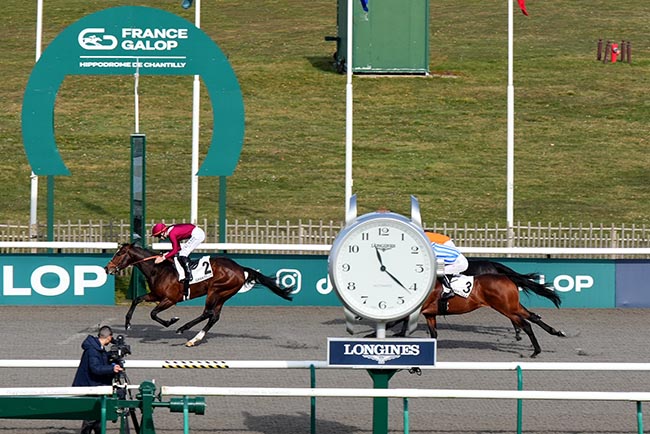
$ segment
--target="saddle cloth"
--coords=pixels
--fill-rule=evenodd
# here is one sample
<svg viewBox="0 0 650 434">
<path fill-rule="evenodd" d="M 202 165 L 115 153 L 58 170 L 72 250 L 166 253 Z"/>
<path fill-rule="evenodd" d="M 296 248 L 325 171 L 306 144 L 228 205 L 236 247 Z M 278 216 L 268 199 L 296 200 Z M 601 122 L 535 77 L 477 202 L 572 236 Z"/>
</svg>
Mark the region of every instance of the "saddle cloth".
<svg viewBox="0 0 650 434">
<path fill-rule="evenodd" d="M 452 289 L 454 293 L 462 297 L 467 298 L 469 297 L 473 288 L 474 278 L 475 277 L 471 276 L 460 275 L 453 278 L 450 282 Z"/>
<path fill-rule="evenodd" d="M 210 260 L 210 256 L 204 256 L 196 261 L 190 261 L 190 267 L 192 274 L 192 278 L 190 284 L 197 283 L 208 279 L 213 276 L 213 271 L 211 267 Z M 178 273 L 179 277 L 179 281 L 185 277 L 185 273 L 177 257 L 175 255 L 174 259 L 174 263 Z"/>
</svg>

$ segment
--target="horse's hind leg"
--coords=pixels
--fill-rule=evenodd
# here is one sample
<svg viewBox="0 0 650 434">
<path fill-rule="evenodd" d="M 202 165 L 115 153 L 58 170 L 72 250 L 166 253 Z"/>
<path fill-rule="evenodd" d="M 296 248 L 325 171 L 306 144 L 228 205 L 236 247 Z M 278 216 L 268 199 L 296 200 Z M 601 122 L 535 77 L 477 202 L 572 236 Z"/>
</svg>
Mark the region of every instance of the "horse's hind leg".
<svg viewBox="0 0 650 434">
<path fill-rule="evenodd" d="M 203 339 L 207 332 L 218 322 L 223 305 L 223 301 L 213 308 L 206 307 L 202 315 L 182 326 L 177 332 L 181 333 L 207 318 L 209 320 L 200 332 L 185 344 L 188 347 L 194 346 Z"/>
<path fill-rule="evenodd" d="M 165 327 L 169 327 L 178 321 L 179 319 L 178 317 L 174 317 L 169 320 L 165 320 L 159 317 L 157 314 L 173 306 L 176 303 L 168 299 L 164 299 L 151 311 L 150 316 L 151 318 Z"/>
<path fill-rule="evenodd" d="M 212 317 L 212 311 L 204 310 L 201 315 L 200 315 L 196 318 L 189 321 L 177 329 L 176 333 L 180 334 L 191 328 L 195 325 L 207 319 Z"/>
<path fill-rule="evenodd" d="M 528 311 L 529 315 L 530 315 L 527 319 L 531 322 L 535 323 L 548 333 L 557 336 L 562 337 L 566 337 L 566 335 L 563 331 L 555 329 L 544 322 L 538 314 Z"/>
<path fill-rule="evenodd" d="M 428 315 L 424 314 L 427 324 L 427 325 L 429 332 L 431 338 L 436 339 L 437 337 L 437 323 L 436 316 L 434 315 Z"/>
<path fill-rule="evenodd" d="M 515 332 L 515 337 L 516 341 L 520 341 L 522 339 L 521 336 L 521 328 L 513 321 L 511 321 Z"/>
<path fill-rule="evenodd" d="M 541 348 L 533 331 L 530 323 L 522 316 L 517 315 L 515 319 L 511 318 L 512 323 L 521 328 L 528 336 L 534 348 L 533 354 L 529 357 L 534 358 L 541 353 Z"/>
</svg>

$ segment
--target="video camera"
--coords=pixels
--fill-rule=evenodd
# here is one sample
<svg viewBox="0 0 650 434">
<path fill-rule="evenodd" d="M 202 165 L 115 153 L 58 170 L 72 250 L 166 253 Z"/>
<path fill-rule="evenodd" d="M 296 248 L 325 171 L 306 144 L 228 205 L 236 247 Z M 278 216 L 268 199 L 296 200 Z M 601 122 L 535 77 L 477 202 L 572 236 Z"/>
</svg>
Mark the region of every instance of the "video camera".
<svg viewBox="0 0 650 434">
<path fill-rule="evenodd" d="M 124 357 L 131 354 L 131 350 L 130 345 L 127 344 L 123 335 L 119 335 L 115 337 L 115 338 L 111 347 L 108 351 L 108 358 L 110 363 L 114 363 L 118 364 L 123 367 Z"/>
</svg>

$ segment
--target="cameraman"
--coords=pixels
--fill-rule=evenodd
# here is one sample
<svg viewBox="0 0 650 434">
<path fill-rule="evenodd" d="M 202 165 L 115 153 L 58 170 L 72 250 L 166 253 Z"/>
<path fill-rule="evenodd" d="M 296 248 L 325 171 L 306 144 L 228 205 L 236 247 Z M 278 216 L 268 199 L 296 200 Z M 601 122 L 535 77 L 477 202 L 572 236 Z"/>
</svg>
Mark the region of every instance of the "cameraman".
<svg viewBox="0 0 650 434">
<path fill-rule="evenodd" d="M 104 326 L 99 329 L 98 336 L 88 335 L 81 345 L 83 352 L 72 386 L 75 387 L 84 386 L 86 387 L 91 386 L 112 385 L 114 376 L 124 369 L 118 364 L 109 362 L 109 355 L 105 347 L 112 341 L 113 337 L 112 329 L 108 326 Z M 83 421 L 81 434 L 101 433 L 101 420 L 92 420 L 90 421 Z"/>
</svg>

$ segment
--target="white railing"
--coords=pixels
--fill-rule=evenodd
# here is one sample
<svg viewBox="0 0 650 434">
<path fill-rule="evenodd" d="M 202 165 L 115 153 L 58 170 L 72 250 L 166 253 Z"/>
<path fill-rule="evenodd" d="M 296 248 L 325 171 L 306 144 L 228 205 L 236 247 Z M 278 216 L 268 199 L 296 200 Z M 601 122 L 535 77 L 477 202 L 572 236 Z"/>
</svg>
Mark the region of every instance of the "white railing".
<svg viewBox="0 0 650 434">
<path fill-rule="evenodd" d="M 650 248 L 562 248 L 540 247 L 515 247 L 511 248 L 481 247 L 459 247 L 461 251 L 468 255 L 501 255 L 528 256 L 532 255 L 561 256 L 601 256 L 605 255 L 628 256 L 650 255 Z M 265 243 L 261 244 L 241 243 L 202 243 L 196 251 L 231 251 L 264 252 L 272 251 L 283 252 L 307 252 L 325 254 L 329 253 L 332 245 L 300 244 L 275 244 Z M 26 242 L 19 241 L 7 242 L 0 242 L 0 249 L 41 249 L 64 250 L 91 250 L 114 251 L 119 247 L 119 243 L 107 242 Z M 171 250 L 171 243 L 152 243 L 151 248 L 155 250 Z"/>
<path fill-rule="evenodd" d="M 513 371 L 520 369 L 524 371 L 618 371 L 622 372 L 639 371 L 650 371 L 650 363 L 572 362 L 438 362 L 433 366 L 424 366 L 420 369 L 440 370 Z M 308 369 L 312 367 L 319 369 L 351 369 L 330 365 L 325 361 L 245 360 L 241 361 L 209 360 L 130 360 L 126 359 L 124 367 L 132 369 L 160 369 L 193 368 L 197 369 L 208 368 L 233 369 Z M 77 368 L 80 360 L 48 359 L 0 359 L 0 368 Z"/>
<path fill-rule="evenodd" d="M 426 229 L 447 234 L 452 237 L 458 246 L 477 247 L 506 247 L 510 246 L 547 248 L 650 248 L 650 227 L 643 225 L 609 224 L 558 224 L 535 222 L 516 222 L 511 231 L 498 224 L 441 224 L 425 224 Z M 331 244 L 344 225 L 344 222 L 307 220 L 290 221 L 248 220 L 226 221 L 225 228 L 221 228 L 217 220 L 201 219 L 198 223 L 206 233 L 208 242 L 223 240 L 239 244 Z M 95 220 L 91 221 L 58 221 L 53 225 L 53 241 L 72 242 L 98 242 L 109 241 L 124 242 L 130 240 L 132 231 L 128 220 L 110 221 Z M 39 237 L 31 238 L 28 224 L 0 224 L 0 241 L 44 241 L 46 236 L 45 226 L 40 224 Z M 155 222 L 151 221 L 145 225 L 148 232 Z M 168 220 L 168 225 L 179 222 Z M 515 238 L 508 238 L 510 233 Z"/>
<path fill-rule="evenodd" d="M 91 386 L 89 387 L 22 387 L 0 388 L 0 396 L 73 396 L 96 395 L 113 395 L 113 386 Z"/>
<path fill-rule="evenodd" d="M 364 389 L 342 388 L 273 388 L 251 387 L 161 386 L 161 396 L 244 396 L 313 397 L 403 398 L 404 402 L 404 432 L 408 433 L 408 398 L 454 399 L 495 399 L 530 400 L 626 401 L 636 403 L 636 416 L 638 433 L 643 434 L 643 419 L 641 403 L 650 401 L 650 392 L 600 391 L 553 391 L 519 390 L 433 389 Z M 420 368 L 436 370 L 517 371 L 518 375 L 524 371 L 650 371 L 650 363 L 603 363 L 489 362 L 439 362 L 435 365 Z M 245 368 L 268 369 L 308 369 L 317 368 L 350 369 L 337 366 L 331 366 L 325 361 L 234 361 L 212 360 L 181 361 L 167 360 L 125 360 L 125 368 L 200 369 L 228 369 Z M 0 361 L 0 368 L 75 368 L 80 364 L 78 360 L 5 359 Z M 27 388 L 0 389 L 0 394 L 23 393 L 29 395 L 33 389 Z M 523 416 L 520 408 L 517 410 L 517 432 L 520 433 Z M 58 388 L 44 388 L 55 392 Z"/>
</svg>

